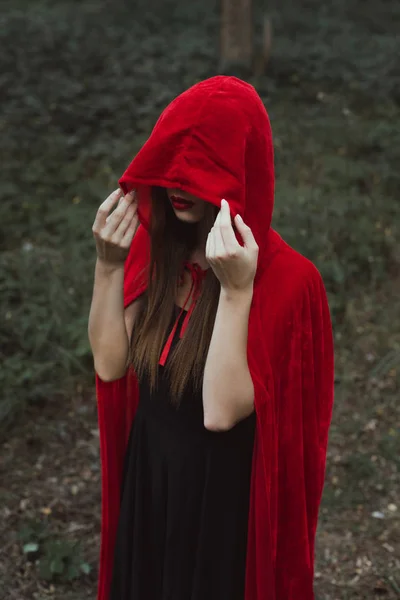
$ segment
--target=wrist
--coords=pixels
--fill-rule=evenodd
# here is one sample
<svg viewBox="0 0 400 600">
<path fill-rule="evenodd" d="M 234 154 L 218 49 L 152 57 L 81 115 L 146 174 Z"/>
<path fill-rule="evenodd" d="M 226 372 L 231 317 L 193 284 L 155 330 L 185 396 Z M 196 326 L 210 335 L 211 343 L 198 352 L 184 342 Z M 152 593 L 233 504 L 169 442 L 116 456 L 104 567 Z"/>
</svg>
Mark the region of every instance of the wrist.
<svg viewBox="0 0 400 600">
<path fill-rule="evenodd" d="M 102 276 L 111 276 L 116 273 L 124 273 L 124 262 L 117 262 L 113 263 L 102 259 L 98 257 L 96 263 L 96 273 Z"/>
<path fill-rule="evenodd" d="M 253 283 L 247 287 L 240 289 L 228 289 L 221 287 L 220 296 L 221 300 L 225 302 L 230 303 L 241 305 L 250 305 L 252 300 L 253 294 Z"/>
</svg>

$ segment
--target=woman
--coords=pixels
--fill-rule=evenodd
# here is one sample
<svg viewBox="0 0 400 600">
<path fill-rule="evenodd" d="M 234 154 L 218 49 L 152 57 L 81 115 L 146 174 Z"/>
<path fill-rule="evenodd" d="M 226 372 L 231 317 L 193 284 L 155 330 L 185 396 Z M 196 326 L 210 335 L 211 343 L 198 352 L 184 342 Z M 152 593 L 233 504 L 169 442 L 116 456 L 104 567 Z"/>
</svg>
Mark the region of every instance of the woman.
<svg viewBox="0 0 400 600">
<path fill-rule="evenodd" d="M 253 87 L 235 78 L 218 76 L 197 84 L 174 100 L 163 113 L 149 138 L 119 181 L 121 187 L 100 206 L 93 228 L 98 252 L 89 331 L 96 373 L 103 480 L 102 544 L 100 561 L 99 600 L 312 600 L 315 534 L 324 479 L 326 453 L 333 398 L 333 349 L 331 323 L 324 285 L 315 266 L 289 246 L 271 226 L 274 186 L 272 139 L 268 115 Z"/>
</svg>

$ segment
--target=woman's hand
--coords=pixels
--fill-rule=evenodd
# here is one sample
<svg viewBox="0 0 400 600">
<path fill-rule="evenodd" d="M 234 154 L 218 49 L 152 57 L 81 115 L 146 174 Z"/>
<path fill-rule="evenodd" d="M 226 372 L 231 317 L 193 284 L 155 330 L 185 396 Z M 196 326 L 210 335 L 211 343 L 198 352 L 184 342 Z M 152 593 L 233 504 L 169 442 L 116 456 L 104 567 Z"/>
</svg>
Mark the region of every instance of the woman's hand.
<svg viewBox="0 0 400 600">
<path fill-rule="evenodd" d="M 238 214 L 235 218 L 234 223 L 243 240 L 244 246 L 242 247 L 237 240 L 232 226 L 229 205 L 226 200 L 221 200 L 221 209 L 208 236 L 206 247 L 206 258 L 218 279 L 223 290 L 230 293 L 248 291 L 252 290 L 254 278 L 256 273 L 258 257 L 258 246 L 250 228 L 245 224 Z"/>
<path fill-rule="evenodd" d="M 139 224 L 137 212 L 137 201 L 133 190 L 124 197 L 121 190 L 117 189 L 100 205 L 92 229 L 96 244 L 97 255 L 99 260 L 108 265 L 123 265 L 128 255 L 131 244 Z M 110 211 L 118 200 L 118 206 L 110 215 Z"/>
</svg>

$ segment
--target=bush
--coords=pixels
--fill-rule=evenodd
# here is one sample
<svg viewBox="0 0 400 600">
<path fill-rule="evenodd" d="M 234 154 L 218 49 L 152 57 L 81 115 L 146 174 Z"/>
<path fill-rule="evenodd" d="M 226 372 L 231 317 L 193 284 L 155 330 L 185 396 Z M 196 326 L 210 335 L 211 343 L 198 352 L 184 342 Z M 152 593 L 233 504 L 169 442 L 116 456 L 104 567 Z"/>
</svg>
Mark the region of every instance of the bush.
<svg viewBox="0 0 400 600">
<path fill-rule="evenodd" d="M 160 112 L 174 96 L 196 81 L 215 74 L 218 61 L 218 13 L 214 2 L 195 0 L 189 4 L 154 0 L 112 4 L 106 0 L 88 3 L 56 2 L 45 1 L 38 3 L 12 2 L 3 13 L 0 37 L 3 50 L 0 56 L 0 90 L 5 101 L 1 127 L 0 148 L 4 181 L 0 189 L 0 305 L 1 383 L 0 422 L 7 423 L 27 403 L 73 394 L 75 379 L 93 381 L 92 364 L 87 336 L 87 318 L 91 293 L 94 256 L 91 228 L 97 206 L 111 189 L 133 155 L 146 138 Z M 267 75 L 253 82 L 261 92 L 270 113 L 276 144 L 277 189 L 274 225 L 290 244 L 314 261 L 323 274 L 329 292 L 335 326 L 342 324 L 349 295 L 357 286 L 379 286 L 398 264 L 395 242 L 400 210 L 395 200 L 399 187 L 400 132 L 398 126 L 398 75 L 394 51 L 400 8 L 363 2 L 349 3 L 339 0 L 330 5 L 311 0 L 298 12 L 287 2 L 272 13 L 274 32 L 273 54 Z"/>
<path fill-rule="evenodd" d="M 90 565 L 84 561 L 80 543 L 66 539 L 58 539 L 50 533 L 45 523 L 37 520 L 31 520 L 24 525 L 19 531 L 19 539 L 23 545 L 22 549 L 28 560 L 34 561 L 37 566 L 40 578 L 46 581 L 71 581 L 78 578 L 84 574 L 89 574 L 91 570 Z"/>
</svg>

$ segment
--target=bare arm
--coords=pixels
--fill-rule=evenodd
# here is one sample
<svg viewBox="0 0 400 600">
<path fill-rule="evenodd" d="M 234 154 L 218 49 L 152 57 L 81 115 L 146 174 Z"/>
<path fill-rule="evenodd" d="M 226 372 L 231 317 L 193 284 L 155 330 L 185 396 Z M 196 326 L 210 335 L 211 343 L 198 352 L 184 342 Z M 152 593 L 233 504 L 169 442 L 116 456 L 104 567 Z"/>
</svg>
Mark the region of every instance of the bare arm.
<svg viewBox="0 0 400 600">
<path fill-rule="evenodd" d="M 238 243 L 232 226 L 228 202 L 222 200 L 221 209 L 207 239 L 206 257 L 221 285 L 218 308 L 204 372 L 203 387 L 204 424 L 207 429 L 218 431 L 230 429 L 238 422 L 252 413 L 254 409 L 254 387 L 247 360 L 248 323 L 253 292 L 254 277 L 257 269 L 258 247 L 250 229 L 238 215 L 235 219 L 236 227 L 244 242 L 244 247 Z"/>
<path fill-rule="evenodd" d="M 120 198 L 120 192 L 116 190 L 100 207 L 93 228 L 98 257 L 96 262 L 93 293 L 89 318 L 88 333 L 93 355 L 95 369 L 100 378 L 106 381 L 111 381 L 122 377 L 126 371 L 128 358 L 130 337 L 138 306 L 137 301 L 133 303 L 124 311 L 123 285 L 124 281 L 124 263 L 129 251 L 132 240 L 137 228 L 137 220 L 136 204 L 133 200 L 134 195 L 128 195 L 124 198 Z M 111 207 L 120 199 L 117 209 L 110 215 Z"/>
<path fill-rule="evenodd" d="M 252 413 L 254 409 L 254 388 L 247 361 L 247 350 L 248 322 L 253 290 L 249 289 L 232 295 L 221 290 L 214 328 L 204 371 L 203 390 L 204 424 L 207 429 L 218 431 L 230 429 L 238 422 Z"/>
<path fill-rule="evenodd" d="M 89 318 L 89 325 L 88 332 L 93 354 L 95 371 L 103 381 L 110 381 L 122 377 L 126 371 L 130 340 L 133 324 L 138 311 L 138 301 L 133 302 L 124 310 L 123 290 L 124 266 L 112 268 L 98 260 L 96 264 L 93 295 Z"/>
</svg>

